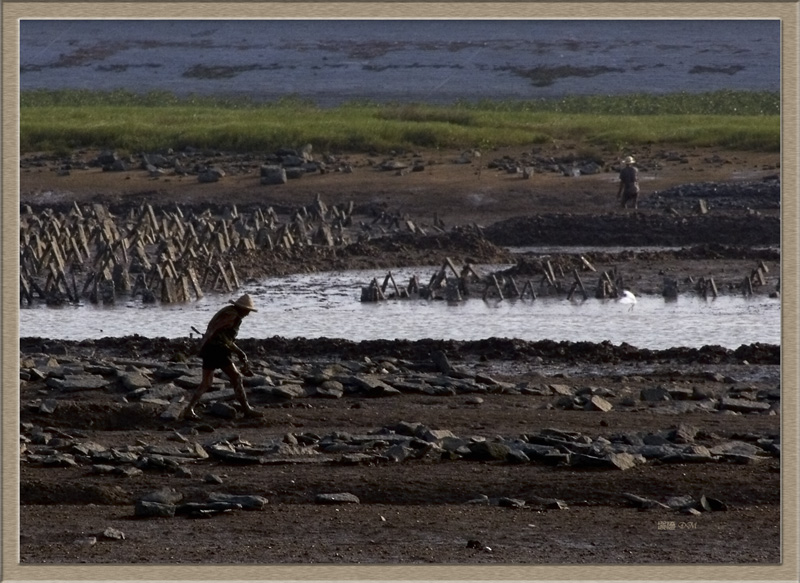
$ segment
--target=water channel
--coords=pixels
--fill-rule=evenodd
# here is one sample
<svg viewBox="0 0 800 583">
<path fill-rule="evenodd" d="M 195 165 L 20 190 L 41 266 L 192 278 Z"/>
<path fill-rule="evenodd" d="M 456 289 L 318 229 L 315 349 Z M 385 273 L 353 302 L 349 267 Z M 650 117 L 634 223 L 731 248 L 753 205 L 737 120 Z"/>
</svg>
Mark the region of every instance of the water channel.
<svg viewBox="0 0 800 583">
<path fill-rule="evenodd" d="M 373 303 L 360 302 L 361 288 L 375 278 L 382 282 L 387 270 L 366 270 L 291 275 L 248 282 L 231 295 L 209 294 L 197 301 L 173 305 L 144 304 L 139 300 L 119 300 L 115 305 L 89 304 L 50 307 L 43 305 L 20 309 L 20 336 L 75 340 L 134 335 L 173 338 L 191 336 L 191 326 L 203 330 L 216 309 L 243 293 L 250 293 L 259 309 L 242 323 L 241 338 L 271 337 L 342 338 L 355 341 L 379 339 L 439 339 L 472 340 L 501 337 L 535 341 L 540 339 L 621 343 L 652 349 L 717 345 L 732 348 L 755 342 L 781 344 L 781 304 L 780 299 L 734 295 L 706 299 L 687 292 L 674 301 L 651 295 L 641 296 L 633 307 L 615 301 L 541 296 L 536 299 L 482 299 L 476 296 L 454 304 L 439 300 L 404 299 Z M 437 268 L 428 266 L 392 270 L 398 285 L 405 285 L 415 273 L 425 283 Z M 487 273 L 507 266 L 477 266 Z"/>
</svg>

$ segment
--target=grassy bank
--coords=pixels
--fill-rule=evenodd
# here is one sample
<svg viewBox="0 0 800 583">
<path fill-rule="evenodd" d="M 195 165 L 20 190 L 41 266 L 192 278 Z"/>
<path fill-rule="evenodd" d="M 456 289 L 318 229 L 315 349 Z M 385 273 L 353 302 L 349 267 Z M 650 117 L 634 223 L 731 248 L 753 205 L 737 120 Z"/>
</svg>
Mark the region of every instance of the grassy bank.
<svg viewBox="0 0 800 583">
<path fill-rule="evenodd" d="M 20 151 L 67 151 L 77 148 L 111 148 L 130 152 L 188 147 L 232 151 L 265 151 L 311 143 L 317 152 L 384 151 L 401 148 L 450 149 L 543 145 L 568 141 L 588 146 L 621 150 L 643 144 L 661 144 L 719 147 L 742 150 L 778 151 L 780 147 L 780 98 L 776 92 L 721 92 L 698 94 L 603 96 L 517 102 L 456 103 L 451 105 L 351 103 L 327 110 L 294 97 L 266 104 L 243 99 L 180 97 L 164 93 L 140 95 L 127 92 L 36 91 L 22 93 L 20 104 Z"/>
</svg>

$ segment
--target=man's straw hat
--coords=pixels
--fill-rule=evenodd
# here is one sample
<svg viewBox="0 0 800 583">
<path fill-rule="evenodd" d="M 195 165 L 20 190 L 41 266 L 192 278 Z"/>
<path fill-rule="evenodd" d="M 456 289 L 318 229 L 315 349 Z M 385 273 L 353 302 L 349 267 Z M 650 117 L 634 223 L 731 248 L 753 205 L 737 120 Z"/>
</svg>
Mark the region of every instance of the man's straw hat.
<svg viewBox="0 0 800 583">
<path fill-rule="evenodd" d="M 255 312 L 259 311 L 255 308 L 252 300 L 248 294 L 244 294 L 234 302 L 234 301 L 229 302 L 238 307 L 246 309 Z"/>
<path fill-rule="evenodd" d="M 630 155 L 623 159 L 623 163 L 627 165 L 629 165 L 635 163 L 635 159 L 631 156 Z"/>
</svg>

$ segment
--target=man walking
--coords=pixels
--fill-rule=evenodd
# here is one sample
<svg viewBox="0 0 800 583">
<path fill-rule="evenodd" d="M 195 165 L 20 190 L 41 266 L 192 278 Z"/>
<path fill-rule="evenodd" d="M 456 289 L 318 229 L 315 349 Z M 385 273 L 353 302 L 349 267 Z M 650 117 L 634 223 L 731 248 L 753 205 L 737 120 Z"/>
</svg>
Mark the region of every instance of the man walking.
<svg viewBox="0 0 800 583">
<path fill-rule="evenodd" d="M 245 376 L 252 376 L 247 356 L 235 343 L 242 319 L 251 313 L 257 311 L 249 295 L 245 294 L 235 301 L 219 310 L 210 321 L 199 347 L 199 354 L 202 359 L 202 380 L 192 396 L 185 410 L 184 416 L 195 419 L 198 417 L 194 409 L 202 396 L 212 385 L 215 370 L 220 369 L 228 376 L 246 416 L 260 416 L 260 413 L 249 404 L 243 386 L 242 375 L 233 362 L 231 356 L 236 353 L 242 365 Z"/>
<path fill-rule="evenodd" d="M 619 177 L 620 183 L 617 195 L 621 203 L 622 208 L 627 208 L 628 203 L 631 202 L 634 209 L 638 208 L 639 185 L 638 182 L 638 169 L 634 166 L 635 160 L 632 156 L 627 156 L 623 161 L 624 166 L 619 173 Z"/>
</svg>

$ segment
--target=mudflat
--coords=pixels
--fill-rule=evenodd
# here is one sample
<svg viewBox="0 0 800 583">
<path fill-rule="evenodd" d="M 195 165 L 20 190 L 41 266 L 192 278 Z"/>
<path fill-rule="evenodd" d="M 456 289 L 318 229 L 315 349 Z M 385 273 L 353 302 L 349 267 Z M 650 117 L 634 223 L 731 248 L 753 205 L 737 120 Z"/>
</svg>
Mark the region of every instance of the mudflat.
<svg viewBox="0 0 800 583">
<path fill-rule="evenodd" d="M 22 337 L 20 349 L 20 558 L 24 565 L 62 563 L 177 564 L 680 564 L 777 564 L 780 560 L 780 346 L 752 344 L 729 350 L 713 345 L 655 351 L 624 345 L 494 339 L 471 342 L 426 340 L 353 342 L 335 339 L 249 338 L 243 325 L 241 346 L 249 353 L 255 374 L 245 385 L 262 418 L 243 418 L 226 380 L 219 377 L 196 422 L 181 420 L 176 413 L 200 378 L 193 339 L 131 338 L 73 341 Z M 638 209 L 622 209 L 616 199 L 619 154 L 566 145 L 526 150 L 330 154 L 325 169 L 279 185 L 260 184 L 263 153 L 183 152 L 179 165 L 153 172 L 131 156 L 129 168 L 110 172 L 91 164 L 99 152 L 23 156 L 20 176 L 22 215 L 103 205 L 116 218 L 143 206 L 222 214 L 234 205 L 240 214 L 270 207 L 284 217 L 321 200 L 326 206 L 351 205 L 350 244 L 333 248 L 251 249 L 230 256 L 242 278 L 335 269 L 503 260 L 517 265 L 512 275 L 540 284 L 544 267 L 542 257 L 509 246 L 675 247 L 679 249 L 548 254 L 566 285 L 574 271 L 593 284 L 604 270 L 619 269 L 639 294 L 662 294 L 665 274 L 679 283 L 681 293 L 697 295 L 701 278 L 713 278 L 719 294 L 780 294 L 780 154 L 652 147 L 636 153 L 642 189 Z M 225 173 L 217 182 L 200 183 L 192 168 L 213 165 Z M 763 279 L 746 290 L 742 280 L 761 266 Z"/>
</svg>

